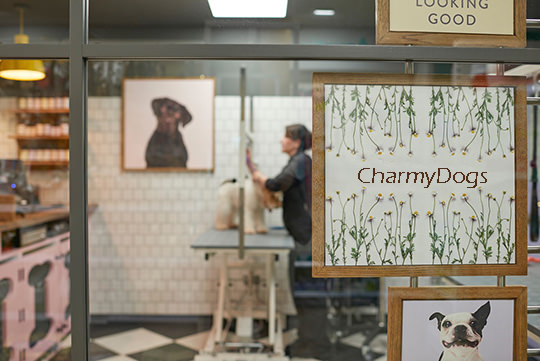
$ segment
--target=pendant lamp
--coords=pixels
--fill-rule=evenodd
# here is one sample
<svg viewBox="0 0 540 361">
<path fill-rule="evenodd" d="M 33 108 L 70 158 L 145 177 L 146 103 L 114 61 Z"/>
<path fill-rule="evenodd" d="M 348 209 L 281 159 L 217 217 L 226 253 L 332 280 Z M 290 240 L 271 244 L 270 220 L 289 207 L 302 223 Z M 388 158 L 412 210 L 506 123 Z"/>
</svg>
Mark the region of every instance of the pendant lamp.
<svg viewBox="0 0 540 361">
<path fill-rule="evenodd" d="M 43 63 L 41 60 L 26 59 L 7 59 L 0 62 L 0 77 L 11 80 L 24 81 L 35 81 L 44 79 L 46 76 Z M 23 8 L 19 6 L 19 17 L 20 21 L 19 30 L 19 34 L 15 35 L 14 40 L 16 44 L 27 44 L 29 40 L 27 35 L 23 33 Z"/>
</svg>

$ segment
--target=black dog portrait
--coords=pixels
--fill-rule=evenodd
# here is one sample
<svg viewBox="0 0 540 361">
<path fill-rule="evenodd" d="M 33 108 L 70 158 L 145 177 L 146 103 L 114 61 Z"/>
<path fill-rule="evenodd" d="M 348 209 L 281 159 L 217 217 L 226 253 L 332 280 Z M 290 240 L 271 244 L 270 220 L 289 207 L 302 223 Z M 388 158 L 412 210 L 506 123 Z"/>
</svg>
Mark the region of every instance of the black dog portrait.
<svg viewBox="0 0 540 361">
<path fill-rule="evenodd" d="M 183 141 L 179 128 L 180 123 L 184 127 L 193 119 L 186 107 L 171 99 L 167 98 L 157 98 L 152 100 L 151 106 L 157 119 L 157 126 L 150 139 L 146 148 L 145 157 L 147 168 L 162 167 L 186 167 L 188 156 L 188 152 Z"/>
</svg>

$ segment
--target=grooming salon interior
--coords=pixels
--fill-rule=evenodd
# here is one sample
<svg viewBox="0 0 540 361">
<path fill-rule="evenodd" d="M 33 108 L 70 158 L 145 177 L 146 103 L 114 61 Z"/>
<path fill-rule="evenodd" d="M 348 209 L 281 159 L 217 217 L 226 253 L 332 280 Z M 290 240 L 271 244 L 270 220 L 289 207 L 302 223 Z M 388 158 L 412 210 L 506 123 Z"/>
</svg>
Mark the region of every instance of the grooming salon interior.
<svg viewBox="0 0 540 361">
<path fill-rule="evenodd" d="M 540 1 L 510 0 L 527 20 L 524 47 L 467 44 L 467 39 L 450 44 L 388 45 L 378 43 L 378 8 L 391 0 L 250 0 L 239 8 L 263 13 L 240 15 L 224 0 L 140 1 L 114 0 L 0 1 L 0 361 L 69 360 L 133 361 L 286 360 L 426 361 L 431 360 L 540 360 L 540 246 L 537 186 L 537 162 L 540 66 Z M 451 81 L 432 101 L 454 101 L 454 113 L 468 107 L 478 120 L 487 111 L 469 87 L 461 96 L 451 79 L 468 79 L 464 84 L 485 84 L 490 76 L 518 76 L 523 101 L 505 106 L 499 96 L 500 85 L 494 85 L 489 107 L 525 110 L 515 113 L 517 148 L 505 148 L 517 165 L 496 174 L 515 176 L 521 195 L 501 193 L 505 204 L 489 194 L 489 214 L 472 207 L 473 194 L 482 194 L 482 183 L 446 200 L 430 190 L 420 214 L 408 204 L 423 201 L 396 182 L 379 194 L 365 196 L 368 213 L 345 218 L 347 205 L 364 203 L 365 178 L 390 170 L 383 162 L 369 163 L 373 152 L 389 154 L 433 135 L 433 148 L 442 122 L 427 132 L 414 129 L 391 148 L 377 145 L 379 133 L 398 142 L 398 126 L 385 127 L 392 111 L 411 116 L 413 87 L 403 86 L 412 74 Z M 283 220 L 292 198 L 285 192 L 271 193 L 277 203 L 269 207 L 256 173 L 274 179 L 289 163 L 297 149 L 313 159 L 313 168 L 302 172 L 301 189 L 313 199 L 313 238 L 306 244 L 294 240 Z M 383 261 L 399 234 L 428 223 L 433 227 L 424 237 L 434 239 L 427 264 L 447 262 L 449 266 L 408 273 L 388 269 L 413 261 L 415 232 L 408 232 L 409 247 Z M 442 23 L 486 6 L 494 0 L 442 1 L 417 0 L 415 6 L 430 9 Z M 456 152 L 464 154 L 489 136 L 496 152 L 509 128 L 488 117 L 484 128 L 467 123 L 467 114 L 460 129 L 471 135 L 471 143 Z M 359 138 L 351 137 L 343 119 L 369 120 L 345 107 L 346 100 L 360 102 L 372 124 L 359 129 Z M 454 223 L 435 223 L 431 207 L 444 210 L 457 203 L 472 214 Z M 346 234 L 354 236 L 358 226 L 345 223 L 360 218 L 359 240 L 389 234 L 384 257 L 375 240 L 355 247 Z M 324 195 L 325 177 L 328 184 L 354 178 L 355 193 L 341 197 L 339 191 Z M 339 172 L 332 172 L 333 160 L 361 151 L 367 154 Z M 510 232 L 497 247 L 472 241 L 465 250 L 466 238 L 494 239 L 504 231 Z M 344 84 L 360 84 L 354 74 L 365 74 L 372 85 L 346 93 Z M 313 147 L 286 127 L 293 125 L 313 133 Z M 441 308 L 465 301 L 472 308 L 455 315 Z M 446 336 L 451 323 L 463 323 L 466 336 Z M 438 231 L 456 252 L 436 248 Z M 379 203 L 392 206 L 378 217 L 368 217 Z M 502 215 L 515 198 L 516 211 L 506 219 Z M 404 214 L 400 227 L 392 228 L 393 214 Z M 417 320 L 413 305 L 430 310 Z M 262 5 L 285 5 L 276 15 Z M 474 249 L 479 257 L 463 262 L 464 254 Z M 521 266 L 509 272 L 500 264 L 513 262 Z M 446 113 L 446 105 L 439 105 L 429 116 Z M 359 264 L 370 251 L 377 260 Z M 424 93 L 416 87 L 417 110 Z M 321 135 L 338 141 L 328 147 Z M 406 90 L 397 97 L 392 83 Z M 315 101 L 321 88 L 328 98 Z M 450 141 L 436 145 L 441 154 Z M 326 75 L 338 82 L 319 83 Z M 495 337 L 506 327 L 504 342 Z M 421 340 L 410 337 L 421 328 Z M 433 171 L 452 168 L 441 163 Z M 468 264 L 482 263 L 480 272 Z M 368 140 L 354 145 L 348 139 Z M 318 253 L 327 259 L 322 267 Z M 507 350 L 496 349 L 499 341 Z"/>
</svg>

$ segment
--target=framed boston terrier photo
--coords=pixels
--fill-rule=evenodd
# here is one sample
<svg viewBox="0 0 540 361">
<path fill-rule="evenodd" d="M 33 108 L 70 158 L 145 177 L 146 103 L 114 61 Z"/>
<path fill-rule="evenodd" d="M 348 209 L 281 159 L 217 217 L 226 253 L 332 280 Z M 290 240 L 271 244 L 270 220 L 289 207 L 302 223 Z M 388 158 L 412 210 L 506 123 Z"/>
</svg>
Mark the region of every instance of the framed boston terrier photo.
<svg viewBox="0 0 540 361">
<path fill-rule="evenodd" d="M 388 294 L 389 300 L 388 323 L 388 361 L 406 361 L 429 360 L 455 361 L 460 360 L 480 361 L 484 360 L 497 361 L 526 360 L 526 341 L 527 325 L 526 314 L 527 292 L 525 286 L 491 287 L 485 286 L 463 287 L 422 287 L 418 288 L 390 287 Z"/>
</svg>

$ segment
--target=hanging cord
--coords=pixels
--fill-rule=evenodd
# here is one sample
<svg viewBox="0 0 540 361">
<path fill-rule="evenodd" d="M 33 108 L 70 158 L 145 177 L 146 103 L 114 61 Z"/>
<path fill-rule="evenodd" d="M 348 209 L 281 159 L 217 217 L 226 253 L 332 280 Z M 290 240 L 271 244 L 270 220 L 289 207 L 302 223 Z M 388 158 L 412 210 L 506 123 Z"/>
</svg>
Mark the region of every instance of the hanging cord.
<svg viewBox="0 0 540 361">
<path fill-rule="evenodd" d="M 19 7 L 19 34 L 23 34 L 24 32 L 24 17 L 23 15 L 24 11 L 23 7 Z"/>
<path fill-rule="evenodd" d="M 530 221 L 530 233 L 529 237 L 532 242 L 537 242 L 539 234 L 538 209 L 538 197 L 537 188 L 538 178 L 537 155 L 537 138 L 538 106 L 533 104 L 533 150 L 532 159 L 530 163 L 531 168 L 532 172 L 532 177 L 531 181 L 532 183 L 531 198 Z M 535 96 L 538 96 L 538 74 L 534 78 L 534 82 Z"/>
</svg>

